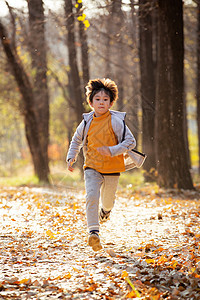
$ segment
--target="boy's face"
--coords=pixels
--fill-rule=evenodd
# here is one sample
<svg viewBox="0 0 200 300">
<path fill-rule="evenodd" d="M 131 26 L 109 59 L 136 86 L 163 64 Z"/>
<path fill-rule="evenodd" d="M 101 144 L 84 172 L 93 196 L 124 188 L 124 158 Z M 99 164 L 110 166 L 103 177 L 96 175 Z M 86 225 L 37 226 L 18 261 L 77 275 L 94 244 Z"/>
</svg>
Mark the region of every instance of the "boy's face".
<svg viewBox="0 0 200 300">
<path fill-rule="evenodd" d="M 107 112 L 112 105 L 112 103 L 110 103 L 110 98 L 103 90 L 99 92 L 93 97 L 93 101 L 90 104 L 90 105 L 94 110 L 96 118 L 97 117 L 101 116 Z"/>
</svg>

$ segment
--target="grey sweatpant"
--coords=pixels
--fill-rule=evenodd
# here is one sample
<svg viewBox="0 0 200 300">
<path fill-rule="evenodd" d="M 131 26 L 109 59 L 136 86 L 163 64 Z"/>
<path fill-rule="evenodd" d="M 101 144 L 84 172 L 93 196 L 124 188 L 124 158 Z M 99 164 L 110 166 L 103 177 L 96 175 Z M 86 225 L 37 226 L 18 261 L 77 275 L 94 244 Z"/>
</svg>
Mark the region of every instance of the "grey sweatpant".
<svg viewBox="0 0 200 300">
<path fill-rule="evenodd" d="M 88 230 L 90 231 L 95 230 L 99 230 L 99 218 L 98 214 L 99 208 L 99 200 L 101 197 L 101 206 L 105 211 L 109 211 L 113 208 L 115 199 L 115 195 L 119 179 L 119 176 L 113 175 L 102 175 L 97 171 L 93 169 L 86 169 L 84 172 L 85 183 L 86 193 L 86 211 Z"/>
</svg>

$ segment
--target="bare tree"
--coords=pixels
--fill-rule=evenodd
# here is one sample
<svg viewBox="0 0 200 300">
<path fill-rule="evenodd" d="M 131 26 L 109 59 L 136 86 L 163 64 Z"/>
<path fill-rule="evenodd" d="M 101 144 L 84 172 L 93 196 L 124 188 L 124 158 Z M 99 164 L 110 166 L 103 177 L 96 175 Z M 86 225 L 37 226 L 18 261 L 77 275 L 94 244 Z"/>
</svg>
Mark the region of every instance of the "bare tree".
<svg viewBox="0 0 200 300">
<path fill-rule="evenodd" d="M 155 130 L 155 70 L 155 64 L 153 56 L 153 17 L 154 1 L 153 3 L 148 0 L 139 0 L 139 19 L 140 43 L 139 47 L 140 61 L 141 83 L 142 112 L 142 145 L 143 151 L 149 156 L 143 168 L 146 170 L 145 177 L 147 181 L 151 179 L 150 173 L 149 175 L 151 169 L 156 167 L 155 154 L 155 138 L 154 134 Z"/>
<path fill-rule="evenodd" d="M 163 0 L 158 0 L 158 19 L 159 23 L 158 28 L 158 76 L 156 102 L 156 144 L 158 168 L 158 184 L 166 188 L 172 188 L 193 189 L 193 185 L 191 175 L 189 171 L 189 165 L 187 153 L 185 145 L 184 134 L 184 91 L 183 68 L 184 49 L 183 26 L 183 7 L 182 0 L 175 1 L 171 0 L 167 1 Z"/>
<path fill-rule="evenodd" d="M 133 120 L 131 129 L 134 133 L 134 135 L 136 139 L 136 141 L 138 141 L 139 135 L 139 119 L 138 115 L 140 103 L 140 76 L 139 63 L 135 62 L 133 66 L 132 71 L 133 74 L 132 83 L 133 90 L 134 100 L 131 106 L 131 113 L 133 117 L 132 118 Z M 135 7 L 135 5 L 137 5 L 138 0 L 132 0 L 130 1 L 131 15 L 132 26 L 131 31 L 131 36 L 132 40 L 133 48 L 137 56 L 138 56 L 138 32 L 137 28 L 138 20 L 138 11 Z"/>
<path fill-rule="evenodd" d="M 85 29 L 86 29 L 84 24 L 83 21 L 79 21 L 79 38 L 81 46 L 81 56 L 82 74 L 83 87 L 85 87 L 88 82 L 90 78 L 89 65 L 89 53 L 87 37 L 87 33 Z M 83 6 L 81 1 L 79 4 L 78 2 L 77 13 L 79 17 L 83 16 Z"/>
<path fill-rule="evenodd" d="M 118 63 L 119 67 L 116 67 L 116 74 L 114 77 L 117 83 L 119 92 L 119 98 L 117 103 L 119 111 L 120 110 L 122 110 L 124 105 L 123 101 L 124 95 L 124 82 L 123 67 L 125 63 L 124 54 L 125 54 L 124 47 L 123 39 L 124 21 L 124 16 L 122 10 L 122 0 L 115 0 L 117 1 L 112 1 L 111 6 L 112 4 L 110 30 L 111 30 L 112 40 L 113 45 L 112 45 L 111 49 L 115 49 L 116 53 L 116 59 Z"/>
<path fill-rule="evenodd" d="M 42 148 L 43 156 L 46 162 L 46 166 L 48 167 L 48 155 L 49 133 L 49 99 L 47 81 L 47 74 L 46 76 L 47 68 L 47 51 L 45 37 L 45 19 L 43 6 L 43 2 L 40 0 L 28 0 L 29 20 L 29 45 L 32 61 L 32 68 L 34 72 L 33 84 L 34 104 L 37 109 L 36 110 L 37 118 L 40 125 L 38 129 Z"/>
<path fill-rule="evenodd" d="M 23 112 L 24 117 L 25 127 L 26 136 L 32 157 L 34 166 L 35 172 L 38 177 L 40 181 L 48 182 L 48 169 L 46 165 L 46 162 L 43 156 L 42 148 L 39 136 L 38 124 L 36 112 L 34 104 L 33 88 L 20 60 L 15 51 L 12 49 L 10 40 L 7 35 L 6 30 L 2 22 L 0 20 L 0 36 L 5 54 L 6 54 L 7 59 L 19 88 L 19 90 L 22 96 L 23 108 Z"/>
<path fill-rule="evenodd" d="M 69 64 L 70 68 L 69 75 L 69 85 L 71 86 L 70 95 L 71 101 L 75 103 L 76 104 L 76 108 L 77 124 L 78 122 L 79 124 L 82 119 L 82 114 L 84 110 L 83 104 L 83 100 L 81 88 L 81 82 L 78 69 L 77 58 L 76 48 L 75 41 L 75 19 L 73 9 L 72 0 L 65 0 L 65 14 L 66 18 L 67 38 L 67 42 L 69 58 Z"/>
<path fill-rule="evenodd" d="M 48 148 L 48 137 L 49 113 L 48 94 L 46 78 L 46 51 L 44 35 L 44 13 L 42 0 L 29 0 L 29 9 L 30 17 L 35 20 L 31 25 L 38 27 L 36 28 L 31 28 L 30 35 L 30 40 L 34 40 L 34 51 L 36 52 L 33 61 L 33 65 L 36 71 L 36 75 L 33 82 L 31 82 L 30 78 L 27 74 L 21 60 L 17 53 L 16 48 L 17 46 L 15 42 L 10 40 L 6 31 L 6 29 L 2 22 L 0 22 L 0 34 L 3 48 L 15 79 L 22 97 L 22 113 L 24 117 L 26 136 L 32 157 L 35 172 L 40 181 L 49 182 L 48 177 L 49 171 L 47 150 Z M 15 25 L 14 14 L 11 13 L 13 26 Z M 35 32 L 33 31 L 37 30 L 37 36 L 36 32 L 31 38 L 31 34 Z M 33 10 L 30 11 L 30 6 Z M 38 4 L 35 7 L 34 4 Z M 15 36 L 13 33 L 13 39 Z M 36 24 L 38 24 L 39 28 Z"/>
</svg>

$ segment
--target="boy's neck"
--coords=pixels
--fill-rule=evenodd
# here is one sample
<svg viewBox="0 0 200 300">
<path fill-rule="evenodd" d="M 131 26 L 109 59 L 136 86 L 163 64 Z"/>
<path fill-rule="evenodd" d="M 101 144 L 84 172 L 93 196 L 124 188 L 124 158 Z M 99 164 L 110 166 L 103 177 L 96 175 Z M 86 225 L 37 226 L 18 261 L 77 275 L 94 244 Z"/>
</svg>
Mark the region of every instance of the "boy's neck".
<svg viewBox="0 0 200 300">
<path fill-rule="evenodd" d="M 94 110 L 94 115 L 95 117 L 99 117 L 103 116 L 108 113 L 109 110 L 107 111 L 103 114 L 97 114 L 99 113 L 96 114 Z"/>
</svg>

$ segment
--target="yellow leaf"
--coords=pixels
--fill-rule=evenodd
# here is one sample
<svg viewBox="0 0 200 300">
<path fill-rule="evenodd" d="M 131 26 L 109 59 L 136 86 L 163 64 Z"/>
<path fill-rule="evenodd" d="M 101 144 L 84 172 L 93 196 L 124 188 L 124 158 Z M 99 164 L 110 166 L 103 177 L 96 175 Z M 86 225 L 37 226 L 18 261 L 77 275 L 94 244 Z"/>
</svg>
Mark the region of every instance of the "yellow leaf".
<svg viewBox="0 0 200 300">
<path fill-rule="evenodd" d="M 123 277 L 121 278 L 125 278 L 129 276 L 128 275 L 127 271 L 123 271 L 121 276 Z"/>
<path fill-rule="evenodd" d="M 164 263 L 168 261 L 167 258 L 162 255 L 159 259 L 158 262 L 158 264 L 160 264 Z"/>
<path fill-rule="evenodd" d="M 97 287 L 96 284 L 94 284 L 90 285 L 90 287 L 86 290 L 92 292 L 97 289 L 95 288 Z"/>
<path fill-rule="evenodd" d="M 74 210 L 78 209 L 78 207 L 74 202 L 73 207 Z"/>
<path fill-rule="evenodd" d="M 126 298 L 133 298 L 137 297 L 136 293 L 133 291 L 129 292 L 126 296 Z"/>
<path fill-rule="evenodd" d="M 26 284 L 27 285 L 31 283 L 31 279 L 29 278 L 30 279 L 24 278 L 26 279 L 22 279 L 20 282 L 20 284 Z"/>
<path fill-rule="evenodd" d="M 82 15 L 77 17 L 77 20 L 80 21 L 84 21 L 86 17 L 85 13 L 84 15 L 83 13 Z"/>
<path fill-rule="evenodd" d="M 79 21 L 83 21 L 82 16 L 78 16 L 77 19 Z"/>
<path fill-rule="evenodd" d="M 133 284 L 129 278 L 128 276 L 126 279 L 127 283 L 131 286 L 132 290 L 135 292 L 136 296 L 136 297 L 141 298 L 140 295 L 140 294 Z"/>
<path fill-rule="evenodd" d="M 193 272 L 197 271 L 196 270 L 196 268 L 194 267 L 190 270 Z"/>
<path fill-rule="evenodd" d="M 54 238 L 54 234 L 51 230 L 47 230 L 46 233 L 46 235 L 50 237 L 51 239 Z"/>
<path fill-rule="evenodd" d="M 151 263 L 155 264 L 155 260 L 153 259 L 146 259 L 146 261 L 148 264 Z"/>
<path fill-rule="evenodd" d="M 65 279 L 70 279 L 71 278 L 71 274 L 69 273 L 65 275 L 64 276 Z"/>
<path fill-rule="evenodd" d="M 190 270 L 189 274 L 191 274 L 195 272 L 196 270 L 195 266 L 194 268 L 193 266 Z"/>
<path fill-rule="evenodd" d="M 177 261 L 173 260 L 171 263 L 173 268 L 177 268 L 176 267 L 178 263 Z"/>
<path fill-rule="evenodd" d="M 128 275 L 127 271 L 123 271 L 121 276 L 123 277 L 121 278 L 125 278 L 125 279 L 129 285 L 130 285 L 136 296 L 136 297 L 140 298 L 140 294 L 135 287 L 128 276 Z"/>
<path fill-rule="evenodd" d="M 83 22 L 86 28 L 90 27 L 90 24 L 88 20 L 86 20 Z"/>
</svg>

